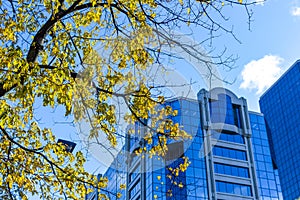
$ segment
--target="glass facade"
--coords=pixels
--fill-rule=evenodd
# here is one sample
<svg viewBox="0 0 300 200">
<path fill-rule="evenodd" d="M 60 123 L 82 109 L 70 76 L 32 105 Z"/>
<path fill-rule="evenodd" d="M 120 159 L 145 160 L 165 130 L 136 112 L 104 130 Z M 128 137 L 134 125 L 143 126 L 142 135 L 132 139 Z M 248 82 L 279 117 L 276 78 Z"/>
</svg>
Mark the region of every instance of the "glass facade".
<svg viewBox="0 0 300 200">
<path fill-rule="evenodd" d="M 126 185 L 127 174 L 125 170 L 127 166 L 123 166 L 126 160 L 126 156 L 125 156 L 121 153 L 119 153 L 116 158 L 112 163 L 103 176 L 107 177 L 109 181 L 107 187 L 104 188 L 100 190 L 94 189 L 94 191 L 89 193 L 85 198 L 87 200 L 94 200 L 103 199 L 107 198 L 112 200 L 114 199 L 118 199 L 119 195 L 122 197 L 119 199 L 126 199 L 126 190 L 121 188 L 122 185 Z M 98 174 L 98 180 L 103 175 L 99 174 Z M 134 191 L 130 192 L 133 193 Z M 106 196 L 101 196 L 104 195 Z"/>
<path fill-rule="evenodd" d="M 300 129 L 300 61 L 297 61 L 271 88 L 264 93 L 260 99 L 260 108 L 265 117 L 268 135 L 270 140 L 271 148 L 271 152 L 274 158 L 274 162 L 278 168 L 283 195 L 284 199 L 289 199 L 293 200 L 300 197 L 300 136 L 299 138 Z"/>
<path fill-rule="evenodd" d="M 175 123 L 179 123 L 184 130 L 193 136 L 192 140 L 181 142 L 175 141 L 168 144 L 170 153 L 164 158 L 155 156 L 151 158 L 138 156 L 128 159 L 124 168 L 128 171 L 124 181 L 127 185 L 126 190 L 120 199 L 133 200 L 139 199 L 144 200 L 154 200 L 158 199 L 165 200 L 177 199 L 182 200 L 253 200 L 257 199 L 268 200 L 281 200 L 281 193 L 277 170 L 274 170 L 263 116 L 258 113 L 249 113 L 244 99 L 238 98 L 228 90 L 217 90 L 217 95 L 210 94 L 202 89 L 204 96 L 199 95 L 197 100 L 181 98 L 166 103 L 174 109 L 178 111 L 178 115 L 171 118 Z M 136 137 L 128 137 L 127 149 L 132 151 L 142 142 Z M 174 169 L 184 162 L 184 157 L 188 157 L 190 164 L 186 171 L 179 171 L 174 174 Z M 113 182 L 108 186 L 109 191 L 117 191 L 114 187 L 118 188 L 119 181 Z M 104 175 L 111 180 L 117 178 L 110 169 Z"/>
<path fill-rule="evenodd" d="M 252 131 L 252 141 L 254 153 L 254 157 L 255 161 L 257 174 L 259 184 L 260 196 L 262 200 L 266 199 L 270 200 L 277 199 L 283 199 L 281 191 L 280 183 L 278 177 L 278 170 L 274 169 L 276 164 L 274 162 L 271 155 L 269 143 L 264 119 L 263 115 L 256 113 L 250 112 L 249 116 L 250 116 L 251 127 Z"/>
<path fill-rule="evenodd" d="M 147 176 L 146 180 L 147 190 L 145 199 L 158 199 L 169 200 L 173 199 L 192 200 L 208 200 L 207 180 L 205 159 L 199 156 L 200 150 L 203 143 L 203 136 L 200 123 L 200 118 L 199 105 L 197 101 L 181 99 L 167 103 L 175 110 L 178 110 L 178 115 L 171 119 L 176 123 L 180 123 L 184 128 L 184 130 L 193 135 L 193 140 L 183 143 L 184 154 L 182 156 L 188 157 L 191 163 L 185 172 L 181 172 L 175 177 L 170 170 L 176 168 L 183 162 L 182 158 L 175 158 L 175 160 L 170 159 L 162 163 L 162 159 L 158 160 L 158 158 L 153 158 L 147 161 Z"/>
</svg>

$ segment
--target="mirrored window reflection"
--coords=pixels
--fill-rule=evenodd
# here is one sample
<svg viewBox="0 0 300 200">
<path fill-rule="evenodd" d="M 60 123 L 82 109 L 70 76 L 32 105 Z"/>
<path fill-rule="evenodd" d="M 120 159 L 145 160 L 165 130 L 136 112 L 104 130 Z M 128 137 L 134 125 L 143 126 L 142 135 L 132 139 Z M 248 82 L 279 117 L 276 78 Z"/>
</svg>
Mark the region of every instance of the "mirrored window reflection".
<svg viewBox="0 0 300 200">
<path fill-rule="evenodd" d="M 214 165 L 215 173 L 223 174 L 228 175 L 241 177 L 245 178 L 249 178 L 249 173 L 247 168 L 240 167 L 228 165 L 224 164 L 216 163 Z"/>
<path fill-rule="evenodd" d="M 233 149 L 223 147 L 215 146 L 213 149 L 213 155 L 218 156 L 219 156 L 235 159 L 241 160 L 245 160 L 245 161 L 247 160 L 246 153 L 245 151 L 244 151 Z"/>
<path fill-rule="evenodd" d="M 239 105 L 232 104 L 231 97 L 227 95 L 223 94 L 219 94 L 218 96 L 218 100 L 216 100 L 210 99 L 210 100 L 209 104 L 210 108 L 211 121 L 214 123 L 224 123 L 234 125 L 236 125 L 237 127 L 241 127 L 241 110 Z"/>
<path fill-rule="evenodd" d="M 243 136 L 237 133 L 228 132 L 224 132 L 212 131 L 212 137 L 217 140 L 219 140 L 231 142 L 236 143 L 243 144 L 245 143 L 244 140 Z"/>
<path fill-rule="evenodd" d="M 217 192 L 220 192 L 233 194 L 245 196 L 252 196 L 251 186 L 239 184 L 224 182 L 220 181 L 216 181 L 216 186 Z"/>
</svg>

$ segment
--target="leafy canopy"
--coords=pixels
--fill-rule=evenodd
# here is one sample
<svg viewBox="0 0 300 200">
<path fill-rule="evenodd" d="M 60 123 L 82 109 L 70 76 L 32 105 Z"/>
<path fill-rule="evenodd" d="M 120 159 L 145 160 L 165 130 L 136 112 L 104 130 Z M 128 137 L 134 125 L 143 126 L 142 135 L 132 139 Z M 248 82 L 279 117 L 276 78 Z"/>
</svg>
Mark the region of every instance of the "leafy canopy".
<svg viewBox="0 0 300 200">
<path fill-rule="evenodd" d="M 192 26 L 199 27 L 208 32 L 210 39 L 214 37 L 213 33 L 221 30 L 232 34 L 232 30 L 222 26 L 222 21 L 228 21 L 221 13 L 223 6 L 241 5 L 246 7 L 249 3 L 240 1 L 201 0 L 196 1 L 124 0 L 9 0 L 0 2 L 0 145 L 0 184 L 1 198 L 15 199 L 17 195 L 27 200 L 28 195 L 38 195 L 45 198 L 55 198 L 82 199 L 90 191 L 84 186 L 105 187 L 108 179 L 102 178 L 99 182 L 95 176 L 85 171 L 83 167 L 85 160 L 83 153 L 79 151 L 74 155 L 66 150 L 65 146 L 57 143 L 55 137 L 50 128 L 42 128 L 35 116 L 35 106 L 41 102 L 42 106 L 54 108 L 58 106 L 64 106 L 66 116 L 74 116 L 75 121 L 87 120 L 92 126 L 90 137 L 97 137 L 100 132 L 105 133 L 112 147 L 117 145 L 117 119 L 116 106 L 112 102 L 112 98 L 119 98 L 127 107 L 125 119 L 128 123 L 139 122 L 149 128 L 143 137 L 152 145 L 152 137 L 157 137 L 159 142 L 148 149 L 140 149 L 139 153 L 145 151 L 152 155 L 165 155 L 167 139 L 180 140 L 190 138 L 188 134 L 165 116 L 177 114 L 169 108 L 157 109 L 158 105 L 164 102 L 164 96 L 152 91 L 157 87 L 147 84 L 145 70 L 153 65 L 161 63 L 161 58 L 169 55 L 161 50 L 163 45 L 183 45 L 178 41 L 172 40 L 172 29 L 177 30 L 182 26 Z M 216 63 L 227 65 L 231 60 L 222 60 L 220 56 Z M 150 115 L 154 116 L 149 124 L 143 123 Z M 95 51 L 95 46 L 99 47 L 104 54 Z M 221 19 L 220 24 L 213 19 Z"/>
</svg>

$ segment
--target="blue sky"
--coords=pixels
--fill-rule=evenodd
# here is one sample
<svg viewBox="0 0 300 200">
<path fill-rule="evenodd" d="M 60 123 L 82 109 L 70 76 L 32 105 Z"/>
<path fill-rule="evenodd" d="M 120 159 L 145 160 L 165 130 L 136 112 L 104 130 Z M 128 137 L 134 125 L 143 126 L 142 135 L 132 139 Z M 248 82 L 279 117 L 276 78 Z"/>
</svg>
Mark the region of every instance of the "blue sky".
<svg viewBox="0 0 300 200">
<path fill-rule="evenodd" d="M 222 78 L 232 84 L 227 84 L 223 83 L 223 86 L 233 91 L 237 96 L 246 98 L 248 103 L 249 110 L 255 111 L 259 112 L 259 97 L 295 62 L 299 59 L 300 45 L 300 0 L 283 1 L 277 0 L 267 0 L 263 3 L 256 4 L 248 7 L 254 12 L 251 20 L 250 31 L 248 24 L 248 17 L 243 6 L 224 6 L 223 11 L 229 19 L 228 22 L 220 21 L 229 29 L 233 24 L 233 31 L 239 42 L 235 39 L 230 34 L 222 32 L 218 37 L 212 40 L 212 45 L 214 49 L 212 55 L 215 55 L 226 48 L 226 55 L 232 55 L 238 57 L 232 70 L 225 70 L 220 67 L 217 68 Z M 197 66 L 197 63 L 186 60 L 174 61 L 174 63 L 168 63 L 171 67 L 175 68 L 175 72 L 171 75 L 175 84 L 181 81 L 186 83 L 190 82 L 196 82 L 193 87 L 193 95 L 185 93 L 186 89 L 178 89 L 171 88 L 176 95 L 195 98 L 198 91 L 203 87 L 207 89 L 202 74 L 203 68 Z M 192 29 L 193 35 L 188 36 L 194 41 L 201 42 L 199 38 L 205 36 L 202 29 Z M 180 57 L 187 58 L 185 54 Z"/>
<path fill-rule="evenodd" d="M 221 73 L 230 80 L 234 80 L 236 76 L 236 81 L 231 85 L 226 85 L 229 88 L 239 96 L 245 97 L 248 101 L 249 110 L 259 111 L 258 103 L 259 97 L 274 81 L 278 79 L 281 74 L 292 65 L 295 61 L 299 59 L 300 45 L 300 1 L 298 0 L 287 1 L 273 0 L 268 0 L 262 5 L 257 5 L 253 7 L 253 21 L 251 24 L 251 31 L 248 30 L 246 22 L 242 20 L 234 22 L 235 26 L 234 29 L 237 36 L 242 43 L 240 45 L 239 43 L 229 39 L 224 44 L 230 53 L 240 56 L 236 63 L 237 68 L 227 73 Z"/>
</svg>

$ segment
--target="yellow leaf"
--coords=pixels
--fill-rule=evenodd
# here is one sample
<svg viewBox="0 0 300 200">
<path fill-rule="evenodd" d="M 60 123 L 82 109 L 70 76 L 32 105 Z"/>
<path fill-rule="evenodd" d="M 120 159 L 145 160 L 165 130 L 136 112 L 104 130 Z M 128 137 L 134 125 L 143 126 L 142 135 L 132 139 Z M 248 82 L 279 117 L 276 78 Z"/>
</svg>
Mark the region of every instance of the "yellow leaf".
<svg viewBox="0 0 300 200">
<path fill-rule="evenodd" d="M 125 184 L 121 184 L 120 187 L 120 189 L 125 189 L 126 187 L 126 185 Z"/>
<path fill-rule="evenodd" d="M 187 14 L 190 14 L 191 10 L 189 6 L 187 9 Z"/>
<path fill-rule="evenodd" d="M 181 181 L 178 185 L 179 188 L 183 188 L 183 185 Z"/>
<path fill-rule="evenodd" d="M 121 198 L 122 194 L 118 192 L 117 194 L 117 198 Z"/>
</svg>

